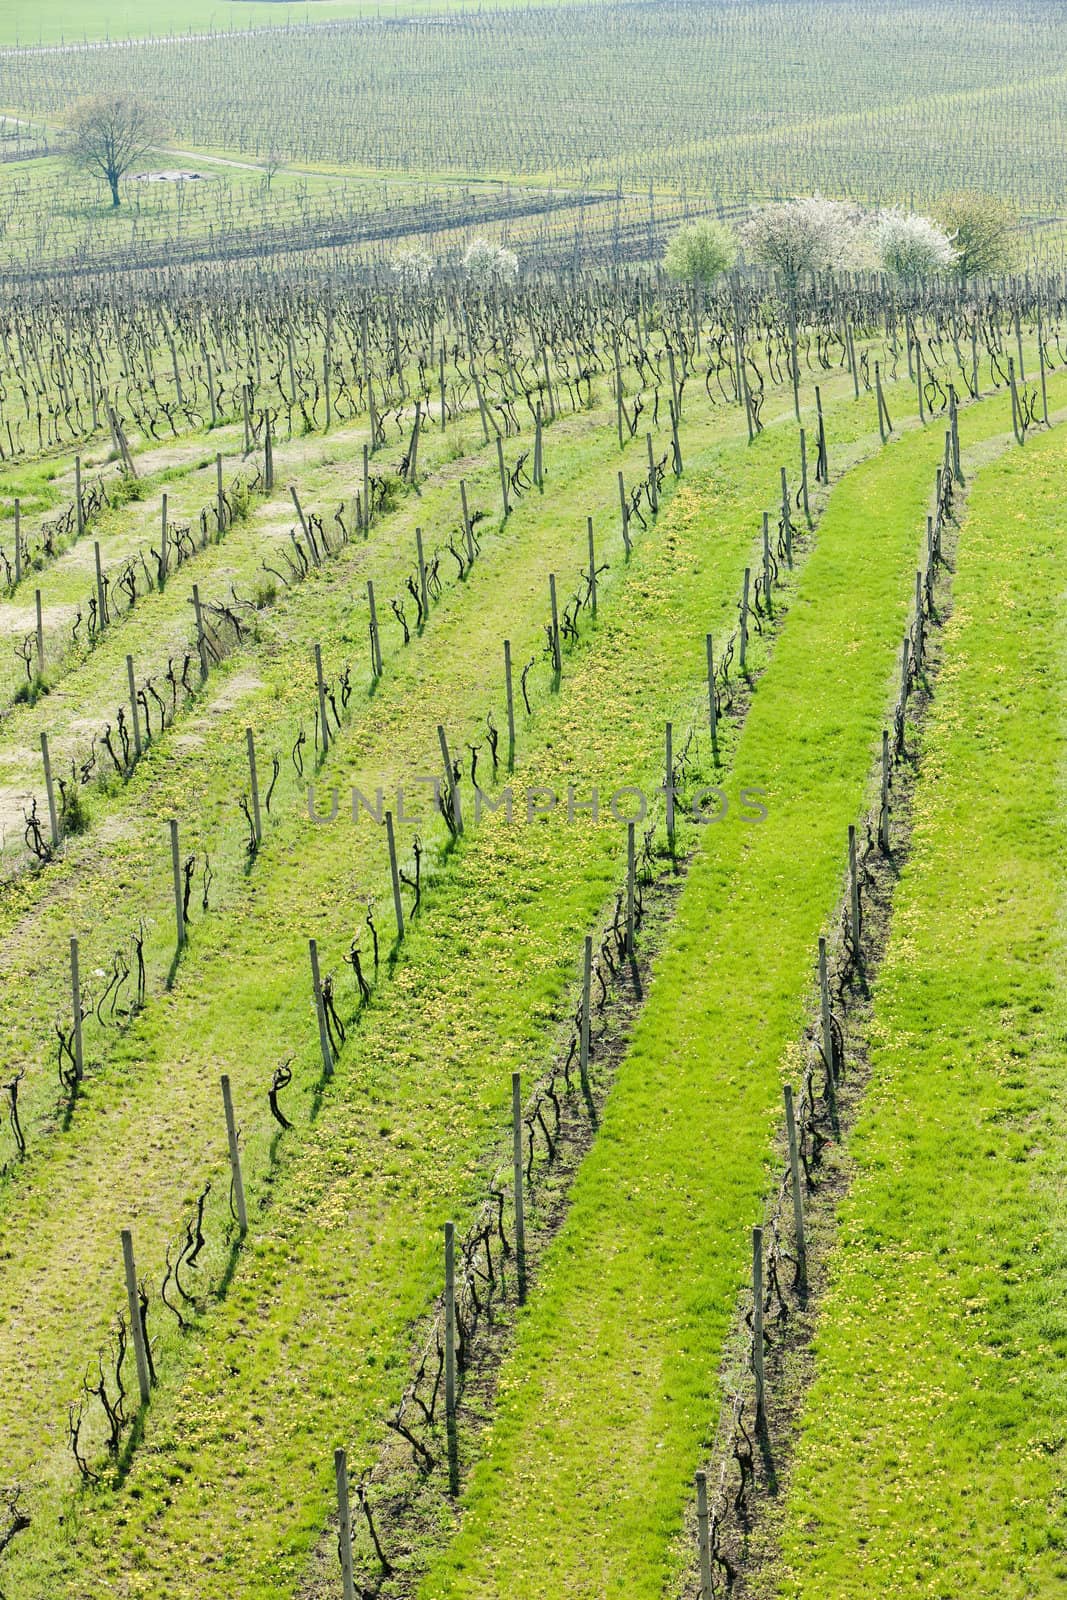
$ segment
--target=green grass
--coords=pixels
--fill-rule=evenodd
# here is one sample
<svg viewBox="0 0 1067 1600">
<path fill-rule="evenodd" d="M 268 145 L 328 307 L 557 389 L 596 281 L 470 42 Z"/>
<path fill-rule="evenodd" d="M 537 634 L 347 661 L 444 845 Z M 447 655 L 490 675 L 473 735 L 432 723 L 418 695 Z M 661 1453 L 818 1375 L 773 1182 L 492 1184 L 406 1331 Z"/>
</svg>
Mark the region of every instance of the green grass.
<svg viewBox="0 0 1067 1600">
<path fill-rule="evenodd" d="M 671 1592 L 683 1506 L 719 1413 L 719 1361 L 746 1270 L 748 1228 L 761 1217 L 783 1079 L 797 1081 L 799 1038 L 811 995 L 816 945 L 840 894 L 847 824 L 860 818 L 887 708 L 938 448 L 934 438 L 913 436 L 894 444 L 837 486 L 780 642 L 738 744 L 736 766 L 769 790 L 769 821 L 748 833 L 725 833 L 696 859 L 630 1051 L 619 1073 L 600 1134 L 575 1183 L 572 1205 L 501 1377 L 499 1406 L 470 1485 L 454 1542 L 432 1567 L 421 1592 L 429 1600 L 446 1596 L 651 1597 Z M 1008 410 L 999 400 L 965 416 L 964 435 L 972 440 L 1004 432 Z"/>
<path fill-rule="evenodd" d="M 509 1059 L 539 1064 L 554 1041 L 581 940 L 621 870 L 621 837 L 614 827 L 481 828 L 453 858 L 433 910 L 413 933 L 396 976 L 346 1051 L 338 1084 L 313 1127 L 315 1053 L 308 1004 L 306 935 L 319 935 L 326 964 L 337 968 L 372 894 L 387 932 L 385 864 L 380 833 L 313 829 L 294 807 L 271 833 L 251 880 L 233 880 L 223 916 L 198 920 L 172 995 L 155 1000 L 127 1037 L 101 1047 L 69 1135 L 51 1134 L 42 1108 L 27 1166 L 3 1194 L 9 1355 L 23 1364 L 22 1415 L 3 1418 L 8 1463 L 34 1475 L 37 1529 L 4 1578 L 10 1594 L 33 1593 L 51 1562 L 55 1586 L 72 1597 L 100 1578 L 97 1539 L 110 1543 L 109 1576 L 174 1588 L 185 1571 L 199 1600 L 210 1592 L 191 1541 L 215 1564 L 224 1594 L 285 1594 L 323 1516 L 330 1451 L 319 1443 L 342 1419 L 368 1449 L 406 1361 L 408 1328 L 433 1292 L 436 1226 L 446 1207 L 469 1205 L 502 1122 Z M 655 781 L 665 717 L 683 718 L 700 692 L 703 627 L 727 630 L 762 506 L 776 495 L 778 462 L 792 451 L 792 430 L 772 425 L 753 451 L 736 441 L 737 417 L 693 402 L 686 426 L 692 471 L 626 569 L 605 531 L 600 548 L 612 564 L 598 630 L 568 661 L 558 699 L 539 681 L 536 718 L 521 725 L 519 782 L 572 780 L 584 795 L 592 782 Z M 456 502 L 455 464 L 340 569 L 300 590 L 286 626 L 262 657 L 263 682 L 233 699 L 230 673 L 103 814 L 109 825 L 80 839 L 34 917 L 12 898 L 6 945 L 34 975 L 35 1028 L 46 1034 L 63 927 L 86 926 L 100 953 L 137 906 L 157 907 L 160 944 L 170 926 L 162 817 L 231 815 L 241 780 L 243 726 L 310 713 L 309 641 L 330 640 L 329 666 L 363 649 L 363 625 L 351 603 L 368 561 L 411 559 L 411 525 Z M 491 534 L 470 582 L 448 588 L 421 642 L 387 654 L 389 669 L 373 700 L 362 699 L 317 782 L 374 786 L 435 768 L 433 724 L 440 715 L 456 742 L 475 737 L 490 706 L 502 724 L 500 648 L 506 632 L 521 663 L 534 652 L 547 607 L 546 572 L 572 573 L 583 557 L 585 509 L 611 505 L 618 454 L 604 415 L 561 422 L 545 435 L 550 491 L 521 505 L 500 537 Z M 254 1205 L 268 1199 L 226 1305 L 182 1354 L 167 1339 L 160 1362 L 165 1378 L 125 1495 L 83 1502 L 52 1541 L 71 1476 L 63 1425 L 86 1351 L 104 1336 L 116 1302 L 116 1230 L 132 1214 L 143 1268 L 157 1284 L 163 1252 L 201 1181 L 223 1160 L 216 1076 L 225 1069 L 234 1079 Z M 279 1180 L 270 1175 L 272 1132 L 264 1096 L 274 1064 L 296 1049 L 299 1067 L 289 1106 L 301 1130 Z M 874 426 L 870 399 L 831 410 L 835 459 Z M 33 1349 L 24 1342 L 25 1316 L 39 1291 L 43 1333 Z M 360 1362 L 339 1361 L 326 1333 L 334 1318 L 337 1336 Z M 225 1186 L 217 1183 L 210 1232 L 220 1233 Z M 202 1518 L 203 1492 L 214 1483 L 218 1516 Z M 40 1227 L 32 1262 L 19 1244 L 29 1226 Z M 38 1074 L 38 1108 L 52 1098 Z M 246 1349 L 233 1373 L 233 1340 Z"/>
<path fill-rule="evenodd" d="M 401 0 L 397 3 L 378 4 L 378 0 L 308 0 L 305 4 L 266 0 L 157 0 L 149 9 L 126 0 L 43 0 L 39 5 L 23 0 L 0 0 L 0 43 L 27 45 L 93 40 L 153 37 L 197 31 L 227 32 L 271 26 L 280 27 L 355 17 L 404 15 L 445 8 L 443 0 Z M 464 0 L 448 0 L 449 9 L 463 9 Z"/>
<path fill-rule="evenodd" d="M 795 1600 L 840 1600 L 876 1594 L 1028 1600 L 1062 1594 L 1067 1583 L 1067 1490 L 1064 1418 L 1067 1413 L 1067 1148 L 1065 1116 L 1064 806 L 1067 750 L 1062 708 L 1067 687 L 1067 617 L 1063 573 L 1062 438 L 1053 434 L 983 472 L 973 490 L 959 545 L 959 569 L 941 686 L 925 736 L 912 855 L 900 883 L 872 1026 L 872 1084 L 852 1141 L 856 1177 L 841 1210 L 839 1243 L 816 1343 L 816 1380 L 806 1401 L 785 1515 L 782 1556 L 768 1591 Z"/>
</svg>

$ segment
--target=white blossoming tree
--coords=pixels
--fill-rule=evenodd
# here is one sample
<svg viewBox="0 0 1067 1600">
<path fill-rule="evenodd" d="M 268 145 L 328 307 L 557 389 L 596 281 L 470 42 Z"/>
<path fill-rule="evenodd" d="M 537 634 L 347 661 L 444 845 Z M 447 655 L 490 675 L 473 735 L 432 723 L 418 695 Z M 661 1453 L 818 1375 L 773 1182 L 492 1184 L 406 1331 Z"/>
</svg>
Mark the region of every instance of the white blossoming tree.
<svg viewBox="0 0 1067 1600">
<path fill-rule="evenodd" d="M 392 272 L 405 287 L 419 288 L 428 283 L 433 273 L 435 264 L 433 257 L 426 251 L 417 247 L 399 250 L 390 263 Z"/>
<path fill-rule="evenodd" d="M 754 260 L 782 274 L 791 290 L 795 290 L 798 280 L 804 273 L 822 271 L 845 265 L 852 257 L 858 234 L 860 214 L 853 205 L 816 196 L 767 205 L 755 210 L 741 229 L 742 244 Z"/>
<path fill-rule="evenodd" d="M 518 260 L 515 253 L 482 237 L 478 237 L 471 241 L 463 255 L 462 264 L 464 272 L 470 282 L 478 287 L 487 287 L 494 283 L 509 281 L 515 278 L 518 268 Z"/>
<path fill-rule="evenodd" d="M 788 289 L 791 345 L 791 371 L 796 419 L 800 420 L 799 393 L 799 365 L 796 324 L 796 292 L 799 279 L 805 273 L 823 271 L 842 266 L 853 257 L 859 235 L 860 213 L 853 205 L 816 196 L 771 204 L 755 210 L 740 231 L 744 248 L 753 259 L 781 274 Z"/>
<path fill-rule="evenodd" d="M 891 208 L 879 212 L 873 226 L 873 241 L 877 259 L 884 270 L 903 280 L 923 279 L 952 265 L 958 257 L 952 239 L 947 232 L 929 218 Z"/>
</svg>

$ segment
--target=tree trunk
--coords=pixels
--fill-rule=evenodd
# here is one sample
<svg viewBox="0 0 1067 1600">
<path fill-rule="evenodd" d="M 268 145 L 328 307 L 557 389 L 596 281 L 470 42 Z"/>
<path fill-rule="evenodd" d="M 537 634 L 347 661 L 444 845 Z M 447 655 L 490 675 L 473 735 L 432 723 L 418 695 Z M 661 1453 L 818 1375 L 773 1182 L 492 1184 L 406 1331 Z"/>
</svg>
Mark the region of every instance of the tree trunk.
<svg viewBox="0 0 1067 1600">
<path fill-rule="evenodd" d="M 117 208 L 120 204 L 119 185 L 118 187 L 119 175 L 116 173 L 108 173 L 108 180 L 111 190 L 113 207 Z"/>
</svg>

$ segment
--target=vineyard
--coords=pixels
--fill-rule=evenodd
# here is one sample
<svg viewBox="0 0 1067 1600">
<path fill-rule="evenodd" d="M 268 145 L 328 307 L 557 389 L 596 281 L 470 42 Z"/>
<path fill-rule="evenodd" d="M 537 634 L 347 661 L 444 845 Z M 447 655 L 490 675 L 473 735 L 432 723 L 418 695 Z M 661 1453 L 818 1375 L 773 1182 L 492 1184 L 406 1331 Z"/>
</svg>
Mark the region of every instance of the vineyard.
<svg viewBox="0 0 1067 1600">
<path fill-rule="evenodd" d="M 400 237 L 424 239 L 445 260 L 486 223 L 562 267 L 659 258 L 668 229 L 680 216 L 738 212 L 752 201 L 816 189 L 870 203 L 929 204 L 948 187 L 976 188 L 1008 198 L 1030 222 L 1034 248 L 1059 254 L 1064 193 L 1065 33 L 1061 7 L 1038 0 L 1020 8 L 902 3 L 886 7 L 846 0 L 720 5 L 679 0 L 672 4 L 517 7 L 500 15 L 467 5 L 381 15 L 302 22 L 303 8 L 278 27 L 261 27 L 251 13 L 283 8 L 230 4 L 245 17 L 235 28 L 153 38 L 3 54 L 0 139 L 0 267 L 28 279 L 48 260 L 65 271 L 237 258 L 298 257 L 321 265 L 386 263 Z M 64 115 L 80 96 L 121 91 L 132 84 L 156 110 L 159 144 L 125 180 L 126 204 L 112 215 L 91 180 L 64 171 Z M 767 39 L 774 40 L 774 92 L 767 93 Z"/>
<path fill-rule="evenodd" d="M 1067 276 L 1058 257 L 1062 18 L 1051 5 L 669 4 L 330 9 L 163 7 L 152 36 L 112 43 L 89 6 L 80 47 L 42 12 L 39 48 L 0 49 L 0 1330 L 0 1596 L 10 1600 L 514 1600 L 812 1600 L 883 1596 L 1045 1600 L 1067 1581 L 1064 1019 L 1063 425 L 1067 416 Z M 743 226 L 751 202 L 820 189 L 870 207 L 943 195 L 952 179 L 1015 205 L 1015 270 L 957 271 L 951 235 L 942 271 L 767 266 Z M 72 175 L 73 101 L 134 87 L 161 117 L 109 205 L 98 176 Z M 680 278 L 663 247 L 697 218 L 735 225 L 742 252 L 728 267 Z M 870 219 L 816 197 L 807 213 L 870 243 Z"/>
</svg>

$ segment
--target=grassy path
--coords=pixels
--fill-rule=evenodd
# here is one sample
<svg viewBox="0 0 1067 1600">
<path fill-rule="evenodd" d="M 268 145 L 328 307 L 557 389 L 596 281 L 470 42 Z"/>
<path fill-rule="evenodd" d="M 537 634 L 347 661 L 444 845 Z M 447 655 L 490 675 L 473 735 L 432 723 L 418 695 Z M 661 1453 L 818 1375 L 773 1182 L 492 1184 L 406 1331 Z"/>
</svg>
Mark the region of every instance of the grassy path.
<svg viewBox="0 0 1067 1600">
<path fill-rule="evenodd" d="M 427 1600 L 445 1596 L 659 1597 L 672 1578 L 681 1507 L 718 1412 L 717 1364 L 746 1268 L 746 1230 L 760 1214 L 783 1077 L 797 1078 L 795 1051 L 812 988 L 816 942 L 840 893 L 846 826 L 860 815 L 888 703 L 938 450 L 934 438 L 899 440 L 837 487 L 773 661 L 739 741 L 737 761 L 769 788 L 769 820 L 749 833 L 723 834 L 717 849 L 699 854 L 596 1144 L 577 1179 L 572 1207 L 502 1377 L 499 1411 L 472 1479 L 457 1535 L 423 1584 Z M 1010 413 L 996 400 L 963 420 L 965 441 L 1005 432 Z"/>
<path fill-rule="evenodd" d="M 840 1237 L 816 1346 L 816 1380 L 807 1398 L 785 1514 L 782 1557 L 767 1592 L 809 1600 L 888 1594 L 1030 1600 L 1062 1593 L 1067 1582 L 1067 1479 L 1064 1472 L 1064 1417 L 1067 1412 L 1067 1085 L 1064 926 L 1067 855 L 1062 826 L 1067 775 L 1067 608 L 1064 587 L 1063 439 L 1057 432 L 980 473 L 963 528 L 942 685 L 926 734 L 912 854 L 900 883 L 872 1027 L 872 1085 L 851 1145 L 857 1173 L 841 1213 Z"/>
</svg>

